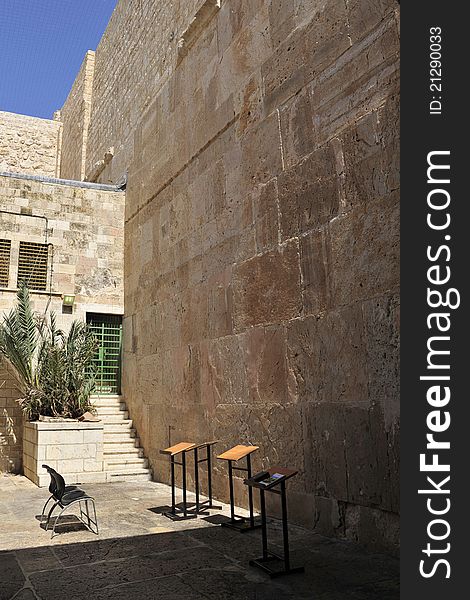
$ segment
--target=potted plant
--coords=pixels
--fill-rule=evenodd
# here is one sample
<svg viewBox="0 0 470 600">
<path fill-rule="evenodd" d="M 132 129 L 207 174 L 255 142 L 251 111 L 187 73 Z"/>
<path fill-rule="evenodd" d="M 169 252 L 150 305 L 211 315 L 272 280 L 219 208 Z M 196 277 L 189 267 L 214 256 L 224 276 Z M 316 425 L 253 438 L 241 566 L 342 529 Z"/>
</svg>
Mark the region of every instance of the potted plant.
<svg viewBox="0 0 470 600">
<path fill-rule="evenodd" d="M 97 342 L 85 323 L 75 320 L 67 333 L 57 328 L 55 313 L 50 313 L 49 317 L 39 318 L 32 310 L 28 288 L 23 283 L 18 290 L 16 304 L 0 325 L 0 352 L 14 370 L 22 396 L 19 402 L 25 418 L 23 441 L 23 467 L 25 475 L 39 485 L 44 485 L 50 480 L 41 465 L 45 462 L 60 472 L 71 482 L 104 481 L 102 450 L 103 446 L 103 425 L 98 422 L 78 422 L 79 418 L 86 412 L 94 412 L 90 397 L 95 385 L 93 359 L 97 349 Z"/>
</svg>

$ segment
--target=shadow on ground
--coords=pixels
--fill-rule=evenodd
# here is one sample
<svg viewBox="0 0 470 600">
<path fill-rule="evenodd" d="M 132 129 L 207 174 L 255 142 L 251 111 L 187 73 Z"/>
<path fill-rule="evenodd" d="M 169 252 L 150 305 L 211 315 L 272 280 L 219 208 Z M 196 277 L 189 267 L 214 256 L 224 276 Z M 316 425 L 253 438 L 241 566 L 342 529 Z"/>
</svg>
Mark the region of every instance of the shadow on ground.
<svg viewBox="0 0 470 600">
<path fill-rule="evenodd" d="M 51 530 L 45 531 L 37 516 L 47 496 L 47 490 L 37 488 L 22 476 L 0 478 L 0 600 L 303 600 L 399 600 L 399 561 L 387 555 L 369 553 L 352 543 L 329 539 L 299 527 L 289 527 L 292 564 L 305 566 L 305 572 L 271 580 L 265 573 L 249 565 L 249 561 L 261 556 L 261 534 L 259 530 L 243 533 L 219 526 L 230 514 L 229 507 L 222 503 L 222 511 L 186 521 L 172 521 L 160 513 L 169 507 L 170 493 L 169 487 L 157 482 L 92 484 L 86 488 L 96 497 L 100 536 L 92 535 L 72 514 L 61 517 L 55 538 L 51 540 Z M 282 554 L 282 531 L 279 521 L 269 519 L 268 540 L 273 553 Z"/>
<path fill-rule="evenodd" d="M 291 542 L 294 549 L 293 562 L 304 565 L 307 572 L 273 580 L 248 565 L 248 560 L 260 554 L 260 539 L 256 532 L 241 534 L 218 527 L 199 528 L 183 531 L 64 544 L 43 546 L 0 553 L 0 600 L 22 600 L 38 598 L 46 600 L 62 600 L 67 597 L 76 600 L 139 600 L 143 599 L 186 600 L 232 600 L 349 599 L 353 600 L 372 599 L 390 600 L 398 598 L 398 578 L 396 562 L 380 555 L 362 555 L 348 545 L 317 536 L 315 543 L 298 537 Z M 271 524 L 272 545 L 279 551 L 281 539 L 276 522 Z M 61 530 L 78 527 L 76 522 L 63 522 Z"/>
</svg>

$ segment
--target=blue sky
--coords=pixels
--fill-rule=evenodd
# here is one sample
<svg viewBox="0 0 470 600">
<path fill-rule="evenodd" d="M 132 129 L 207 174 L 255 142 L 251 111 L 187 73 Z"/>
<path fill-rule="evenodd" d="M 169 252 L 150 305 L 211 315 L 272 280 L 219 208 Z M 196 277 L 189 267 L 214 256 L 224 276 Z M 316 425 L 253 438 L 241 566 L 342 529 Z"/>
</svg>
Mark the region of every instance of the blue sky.
<svg viewBox="0 0 470 600">
<path fill-rule="evenodd" d="M 0 110 L 52 119 L 53 112 L 62 107 L 87 50 L 95 50 L 104 31 L 114 8 L 118 0 L 0 0 Z"/>
</svg>

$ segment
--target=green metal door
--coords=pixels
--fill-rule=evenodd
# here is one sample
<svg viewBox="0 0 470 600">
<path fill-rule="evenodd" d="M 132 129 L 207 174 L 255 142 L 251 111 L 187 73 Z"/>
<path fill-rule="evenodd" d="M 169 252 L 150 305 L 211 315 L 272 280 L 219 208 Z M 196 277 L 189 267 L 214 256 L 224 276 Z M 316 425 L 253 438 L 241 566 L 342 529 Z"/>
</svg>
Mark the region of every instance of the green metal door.
<svg viewBox="0 0 470 600">
<path fill-rule="evenodd" d="M 99 344 L 97 352 L 94 359 L 94 365 L 96 369 L 96 392 L 102 394 L 120 394 L 121 389 L 121 356 L 122 334 L 122 317 L 118 315 L 112 315 L 91 313 L 87 313 L 87 323 L 97 339 Z"/>
</svg>

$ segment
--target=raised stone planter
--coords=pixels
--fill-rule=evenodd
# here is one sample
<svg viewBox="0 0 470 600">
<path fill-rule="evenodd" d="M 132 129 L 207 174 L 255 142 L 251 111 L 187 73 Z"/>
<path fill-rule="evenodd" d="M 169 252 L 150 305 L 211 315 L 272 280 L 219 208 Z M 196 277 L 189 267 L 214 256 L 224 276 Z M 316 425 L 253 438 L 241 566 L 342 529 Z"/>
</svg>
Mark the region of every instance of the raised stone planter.
<svg viewBox="0 0 470 600">
<path fill-rule="evenodd" d="M 40 487 L 48 486 L 50 481 L 48 473 L 42 468 L 42 464 L 47 464 L 63 475 L 67 484 L 98 482 L 106 482 L 103 458 L 103 422 L 79 422 L 74 420 L 66 421 L 48 422 L 38 421 L 25 423 L 23 435 L 23 466 L 25 476 Z"/>
</svg>

